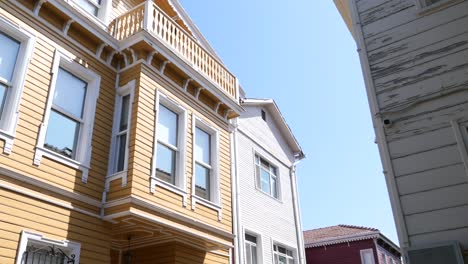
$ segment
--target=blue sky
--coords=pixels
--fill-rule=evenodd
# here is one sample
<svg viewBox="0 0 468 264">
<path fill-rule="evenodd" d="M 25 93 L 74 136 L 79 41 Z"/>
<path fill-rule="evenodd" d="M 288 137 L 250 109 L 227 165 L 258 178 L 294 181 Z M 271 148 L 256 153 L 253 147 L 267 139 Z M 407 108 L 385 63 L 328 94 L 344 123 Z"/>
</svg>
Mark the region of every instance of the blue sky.
<svg viewBox="0 0 468 264">
<path fill-rule="evenodd" d="M 248 96 L 254 98 L 271 98 L 275 99 L 307 156 L 299 165 L 299 191 L 303 226 L 304 230 L 339 224 L 350 224 L 377 228 L 394 241 L 398 242 L 393 218 L 374 134 L 360 65 L 355 43 L 341 18 L 332 1 L 298 0 L 279 1 L 275 0 L 239 0 L 233 1 L 211 0 L 179 0 L 228 67 L 239 79 Z"/>
</svg>

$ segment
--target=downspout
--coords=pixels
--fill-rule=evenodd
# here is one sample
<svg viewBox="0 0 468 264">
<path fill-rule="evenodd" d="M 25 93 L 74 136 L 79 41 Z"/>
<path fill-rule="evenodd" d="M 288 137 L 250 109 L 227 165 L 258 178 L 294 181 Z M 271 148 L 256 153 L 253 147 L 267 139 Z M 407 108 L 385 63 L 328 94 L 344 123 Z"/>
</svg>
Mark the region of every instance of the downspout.
<svg viewBox="0 0 468 264">
<path fill-rule="evenodd" d="M 370 69 L 370 64 L 367 55 L 367 48 L 365 42 L 358 11 L 355 0 L 348 0 L 353 24 L 354 35 L 356 38 L 357 50 L 359 54 L 362 70 L 364 77 L 366 90 L 369 104 L 371 109 L 373 126 L 374 127 L 382 164 L 391 202 L 395 222 L 400 243 L 403 248 L 410 246 L 406 224 L 403 213 L 397 185 L 391 159 L 388 145 L 386 140 L 382 117 L 381 117 L 375 88 Z"/>
<path fill-rule="evenodd" d="M 294 162 L 290 168 L 291 187 L 292 191 L 292 197 L 294 214 L 296 229 L 296 237 L 297 241 L 298 249 L 299 264 L 306 264 L 305 252 L 304 245 L 302 229 L 302 223 L 300 215 L 300 207 L 298 197 L 297 183 L 296 170 L 296 166 L 300 161 L 304 157 L 301 157 Z"/>
<path fill-rule="evenodd" d="M 241 264 L 242 260 L 240 246 L 241 241 L 239 235 L 241 229 L 239 209 L 239 193 L 238 188 L 239 184 L 237 164 L 237 132 L 238 124 L 237 122 L 238 118 L 236 118 L 231 121 L 230 127 L 231 155 L 231 184 L 233 216 L 233 227 L 234 239 L 233 262 L 237 264 Z"/>
</svg>

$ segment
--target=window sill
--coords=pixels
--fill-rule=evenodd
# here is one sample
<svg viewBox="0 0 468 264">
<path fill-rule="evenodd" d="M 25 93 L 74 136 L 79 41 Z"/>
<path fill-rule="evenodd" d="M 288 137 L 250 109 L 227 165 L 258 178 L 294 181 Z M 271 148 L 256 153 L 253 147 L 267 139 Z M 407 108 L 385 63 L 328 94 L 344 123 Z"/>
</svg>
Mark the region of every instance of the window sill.
<svg viewBox="0 0 468 264">
<path fill-rule="evenodd" d="M 222 209 L 221 205 L 215 203 L 207 200 L 203 198 L 199 197 L 195 195 L 192 195 L 192 210 L 195 210 L 196 206 L 197 202 L 198 203 L 205 206 L 218 212 L 218 220 L 221 221 L 222 217 Z"/>
<path fill-rule="evenodd" d="M 430 6 L 420 7 L 418 14 L 422 16 L 431 14 L 433 13 L 449 7 L 455 4 L 462 2 L 466 0 L 450 0 L 446 1 L 442 1 L 442 2 L 431 5 Z"/>
<path fill-rule="evenodd" d="M 85 184 L 87 182 L 90 166 L 79 162 L 70 158 L 65 157 L 55 152 L 45 148 L 41 147 L 36 147 L 36 148 L 33 165 L 39 166 L 41 162 L 42 157 L 45 156 L 53 160 L 63 164 L 70 167 L 81 171 L 82 173 L 82 180 Z"/>
<path fill-rule="evenodd" d="M 127 186 L 127 183 L 128 171 L 126 170 L 118 172 L 117 172 L 113 174 L 106 176 L 105 189 L 108 193 L 110 186 L 110 182 L 118 179 L 122 179 L 122 188 L 123 188 Z"/>
<path fill-rule="evenodd" d="M 272 196 L 268 193 L 264 192 L 264 191 L 257 187 L 254 188 L 258 191 L 256 192 L 258 192 L 267 197 L 273 200 L 277 201 L 277 202 L 282 204 L 283 203 L 281 199 L 280 198 L 276 198 Z"/>
<path fill-rule="evenodd" d="M 156 186 L 158 186 L 162 188 L 177 194 L 183 197 L 183 204 L 185 208 L 187 205 L 187 192 L 181 188 L 177 186 L 170 184 L 155 177 L 151 177 L 150 181 L 151 181 L 150 185 L 150 189 L 151 193 L 154 193 L 156 190 Z"/>
<path fill-rule="evenodd" d="M 3 140 L 4 140 L 4 144 L 3 153 L 6 154 L 11 154 L 12 149 L 15 136 L 5 131 L 1 130 L 0 131 L 0 139 Z"/>
</svg>

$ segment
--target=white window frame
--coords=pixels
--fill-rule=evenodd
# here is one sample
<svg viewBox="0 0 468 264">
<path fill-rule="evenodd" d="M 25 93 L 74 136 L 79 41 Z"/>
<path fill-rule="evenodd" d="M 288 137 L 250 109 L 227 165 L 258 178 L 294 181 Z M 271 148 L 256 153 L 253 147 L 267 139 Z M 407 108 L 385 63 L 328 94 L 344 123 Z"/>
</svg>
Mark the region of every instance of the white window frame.
<svg viewBox="0 0 468 264">
<path fill-rule="evenodd" d="M 75 169 L 82 171 L 82 182 L 87 182 L 90 165 L 92 149 L 92 136 L 95 119 L 96 102 L 99 95 L 100 83 L 101 77 L 94 72 L 73 61 L 71 55 L 66 55 L 65 52 L 56 49 L 52 69 L 52 75 L 43 122 L 40 127 L 34 158 L 34 165 L 40 166 L 42 157 L 45 156 L 53 160 Z M 74 159 L 66 157 L 44 147 L 45 139 L 55 91 L 56 87 L 56 83 L 59 67 L 64 69 L 72 73 L 87 83 L 86 97 L 85 97 L 82 122 L 78 136 L 76 152 Z"/>
<path fill-rule="evenodd" d="M 280 173 L 279 166 L 274 165 L 270 160 L 266 158 L 258 152 L 254 151 L 254 168 L 255 184 L 257 191 L 258 191 L 276 200 L 281 202 L 282 193 L 281 190 L 281 186 Z M 276 178 L 276 190 L 277 188 L 278 197 L 274 197 L 271 193 L 268 193 L 262 190 L 261 185 L 261 175 L 257 175 L 257 166 L 259 166 L 260 164 L 260 169 L 261 171 L 261 161 L 259 165 L 257 165 L 256 158 L 257 156 L 261 159 L 265 160 L 270 166 L 276 168 L 277 173 Z M 271 180 L 271 170 L 270 173 L 270 188 L 272 191 Z"/>
<path fill-rule="evenodd" d="M 295 264 L 299 263 L 298 252 L 296 248 L 283 242 L 281 242 L 275 239 L 272 239 L 271 249 L 272 255 L 272 263 L 277 263 L 277 257 L 278 259 L 279 255 L 284 256 L 288 259 L 290 259 L 291 257 L 283 254 L 278 251 L 275 251 L 275 246 L 284 248 L 287 250 L 291 251 L 293 256 L 292 257 Z"/>
<path fill-rule="evenodd" d="M 415 0 L 416 4 L 417 7 L 420 13 L 424 13 L 430 11 L 438 10 L 451 5 L 465 1 L 466 0 L 443 0 L 437 3 L 431 4 L 432 5 L 427 5 L 426 0 Z"/>
<path fill-rule="evenodd" d="M 47 238 L 40 234 L 28 231 L 23 230 L 21 233 L 21 239 L 19 245 L 15 264 L 22 264 L 22 257 L 27 248 L 28 242 L 35 242 L 43 244 L 48 244 L 56 246 L 62 248 L 66 248 L 70 250 L 70 256 L 71 254 L 75 255 L 75 264 L 79 264 L 80 260 L 81 244 L 79 243 L 66 240 L 55 240 Z"/>
<path fill-rule="evenodd" d="M 129 145 L 132 117 L 132 112 L 134 100 L 135 79 L 122 86 L 116 88 L 116 98 L 114 106 L 113 126 L 112 131 L 113 131 L 112 136 L 110 151 L 110 157 L 108 167 L 108 174 L 106 180 L 106 191 L 110 190 L 109 189 L 109 182 L 118 179 L 122 179 L 122 187 L 125 187 L 127 183 L 128 169 Z M 129 96 L 129 105 L 127 122 L 128 126 L 126 132 L 127 135 L 126 140 L 126 149 L 124 161 L 124 169 L 121 171 L 116 171 L 117 161 L 117 151 L 118 145 L 117 138 L 121 133 L 119 129 L 121 115 L 122 101 L 125 96 Z"/>
<path fill-rule="evenodd" d="M 10 84 L 4 80 L 0 80 L 1 83 L 7 84 L 8 88 L 2 113 L 0 117 L 0 140 L 5 141 L 3 151 L 6 155 L 11 153 L 14 142 L 19 114 L 19 109 L 26 73 L 33 51 L 36 37 L 31 33 L 9 21 L 2 17 L 0 17 L 0 31 L 21 43 L 16 62 L 13 77 Z"/>
<path fill-rule="evenodd" d="M 219 130 L 209 124 L 194 114 L 192 114 L 192 151 L 193 155 L 192 160 L 192 189 L 191 193 L 192 199 L 192 209 L 195 210 L 196 208 L 196 204 L 199 203 L 218 212 L 218 220 L 222 220 L 222 212 L 220 183 L 219 162 Z M 210 135 L 211 135 L 211 150 L 210 148 L 211 159 L 210 190 L 210 201 L 203 198 L 196 196 L 195 187 L 195 169 L 196 161 L 194 152 L 195 148 L 196 129 L 197 127 Z"/>
<path fill-rule="evenodd" d="M 457 147 L 459 151 L 460 156 L 465 168 L 465 172 L 468 176 L 468 121 L 463 122 L 463 120 L 457 119 L 450 121 L 455 137 L 457 143 Z"/>
<path fill-rule="evenodd" d="M 112 0 L 101 0 L 102 4 L 98 4 L 97 1 L 93 0 L 86 0 L 95 6 L 98 7 L 98 12 L 97 16 L 94 15 L 88 12 L 83 8 L 82 9 L 81 5 L 73 0 L 65 0 L 71 6 L 78 10 L 81 13 L 92 20 L 96 22 L 101 23 L 107 25 L 110 23 L 110 16 L 112 9 Z"/>
<path fill-rule="evenodd" d="M 366 249 L 360 250 L 361 262 L 361 264 L 375 264 L 374 251 L 372 248 L 368 248 L 370 249 Z M 367 263 L 363 262 L 365 261 L 365 255 L 370 253 L 371 258 L 372 256 L 372 262 L 374 263 Z"/>
<path fill-rule="evenodd" d="M 263 243 L 263 239 L 261 234 L 260 233 L 249 228 L 244 228 L 243 233 L 244 235 L 241 240 L 242 246 L 241 251 L 244 252 L 243 255 L 243 260 L 246 261 L 247 256 L 246 254 L 245 245 L 247 242 L 245 238 L 245 234 L 248 234 L 252 236 L 255 236 L 257 240 L 256 246 L 257 256 L 256 254 L 257 259 L 257 263 L 259 264 L 263 263 L 263 246 L 262 248 Z"/>
<path fill-rule="evenodd" d="M 153 153 L 151 171 L 150 190 L 153 194 L 156 190 L 156 186 L 158 186 L 183 196 L 183 205 L 187 207 L 187 188 L 186 165 L 186 151 L 187 145 L 186 141 L 187 135 L 187 110 L 181 105 L 163 93 L 158 90 L 156 92 L 155 107 L 155 128 L 153 146 Z M 175 185 L 166 182 L 156 177 L 158 134 L 159 107 L 161 104 L 178 115 L 178 136 L 177 141 L 178 147 L 176 152 Z"/>
</svg>

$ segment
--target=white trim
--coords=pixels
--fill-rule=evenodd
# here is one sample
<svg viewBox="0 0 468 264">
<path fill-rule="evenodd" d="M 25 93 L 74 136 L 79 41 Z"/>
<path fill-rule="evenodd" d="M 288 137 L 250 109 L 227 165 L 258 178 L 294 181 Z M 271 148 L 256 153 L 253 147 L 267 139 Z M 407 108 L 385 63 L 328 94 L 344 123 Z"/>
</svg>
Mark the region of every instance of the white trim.
<svg viewBox="0 0 468 264">
<path fill-rule="evenodd" d="M 427 5 L 426 0 L 414 0 L 417 8 L 418 8 L 419 14 L 423 15 L 429 12 L 433 11 L 437 11 L 455 4 L 465 1 L 466 0 L 443 0 L 439 2 L 429 5 Z"/>
<path fill-rule="evenodd" d="M 294 262 L 298 262 L 299 258 L 297 247 L 296 247 L 292 245 L 281 241 L 272 237 L 271 238 L 272 261 L 274 261 L 271 263 L 276 263 L 275 260 L 275 252 L 274 247 L 275 245 L 278 246 L 285 248 L 286 250 L 290 250 L 293 254 L 293 258 Z"/>
<path fill-rule="evenodd" d="M 60 247 L 61 248 L 65 248 L 70 249 L 70 256 L 71 254 L 75 255 L 75 264 L 79 264 L 80 260 L 81 244 L 79 243 L 66 240 L 56 240 L 47 238 L 40 234 L 34 232 L 23 230 L 21 233 L 21 238 L 17 252 L 17 255 L 15 264 L 22 264 L 22 256 L 26 249 L 29 241 L 38 242 L 44 244 L 48 244 Z"/>
<path fill-rule="evenodd" d="M 374 232 L 371 232 L 363 234 L 356 234 L 338 237 L 339 238 L 327 238 L 311 243 L 309 243 L 305 242 L 305 247 L 308 248 L 315 247 L 319 247 L 329 245 L 337 244 L 356 241 L 371 239 L 379 238 L 380 234 L 379 230 Z"/>
<path fill-rule="evenodd" d="M 255 149 L 253 150 L 254 154 L 254 168 L 255 186 L 256 190 L 281 203 L 283 203 L 282 198 L 281 182 L 280 175 L 279 166 L 274 165 L 270 160 L 256 150 Z M 269 167 L 272 167 L 276 169 L 276 184 L 277 196 L 279 197 L 275 197 L 270 193 L 265 192 L 261 188 L 261 175 L 257 175 L 257 166 L 259 166 L 261 171 L 261 161 L 259 160 L 260 164 L 257 164 L 256 159 L 257 155 L 260 159 L 262 159 L 269 163 Z M 271 181 L 272 175 L 271 171 L 269 171 L 270 179 L 270 188 L 272 188 L 272 184 Z"/>
<path fill-rule="evenodd" d="M 187 110 L 178 103 L 170 98 L 159 90 L 157 90 L 155 100 L 155 123 L 153 147 L 153 154 L 151 168 L 150 190 L 153 194 L 156 190 L 156 186 L 162 187 L 183 197 L 183 203 L 184 207 L 187 206 L 187 186 L 186 163 L 186 144 L 188 121 L 187 115 Z M 175 177 L 175 185 L 163 181 L 156 177 L 158 133 L 159 107 L 161 104 L 178 115 L 178 128 L 177 143 Z"/>
<path fill-rule="evenodd" d="M 111 145 L 110 149 L 108 169 L 108 174 L 106 178 L 106 191 L 108 191 L 110 181 L 120 178 L 122 179 L 122 187 L 125 187 L 127 184 L 128 170 L 129 146 L 129 142 L 131 129 L 132 119 L 132 112 L 134 100 L 135 80 L 133 80 L 128 82 L 128 83 L 121 87 L 117 87 L 114 108 L 112 135 Z M 127 121 L 128 126 L 126 132 L 126 145 L 124 163 L 124 167 L 122 171 L 116 171 L 117 147 L 117 136 L 119 128 L 120 122 L 122 101 L 125 96 L 130 95 L 129 101 L 129 105 Z"/>
<path fill-rule="evenodd" d="M 465 174 L 468 175 L 468 123 L 462 124 L 458 123 L 460 122 L 456 120 L 451 120 L 450 122 L 454 133 L 457 144 L 457 147 L 459 151 L 465 170 Z"/>
<path fill-rule="evenodd" d="M 0 139 L 5 141 L 3 152 L 6 154 L 10 154 L 14 143 L 16 128 L 19 116 L 19 107 L 24 84 L 24 82 L 30 59 L 33 51 L 36 38 L 32 33 L 16 25 L 0 15 L 0 31 L 12 38 L 20 42 L 20 49 L 19 49 L 15 66 L 13 73 L 12 80 L 10 80 L 10 86 L 7 91 L 3 111 L 0 116 Z"/>
<path fill-rule="evenodd" d="M 361 264 L 375 264 L 374 252 L 375 251 L 372 248 L 361 250 L 360 249 Z M 366 263 L 364 258 L 364 254 L 368 254 L 369 252 L 371 257 L 372 257 L 372 262 L 374 263 Z"/>
<path fill-rule="evenodd" d="M 257 241 L 256 245 L 257 251 L 257 263 L 263 263 L 263 238 L 261 232 L 259 232 L 254 229 L 247 227 L 244 226 L 242 229 L 242 235 L 240 239 L 241 245 L 239 245 L 241 251 L 242 249 L 243 253 L 243 261 L 238 262 L 240 263 L 244 263 L 242 262 L 246 260 L 245 243 L 246 243 L 245 236 L 247 234 L 251 235 L 256 237 Z"/>
<path fill-rule="evenodd" d="M 97 99 L 99 95 L 100 83 L 100 76 L 88 69 L 73 61 L 71 57 L 60 50 L 56 48 L 52 69 L 52 76 L 43 122 L 40 127 L 34 158 L 34 165 L 40 166 L 42 157 L 45 156 L 63 164 L 82 171 L 82 181 L 87 183 L 88 174 L 90 167 L 90 162 L 92 147 L 92 137 L 96 104 Z M 88 83 L 83 110 L 83 122 L 80 127 L 77 143 L 75 159 L 69 158 L 49 150 L 44 147 L 49 118 L 53 102 L 53 96 L 55 91 L 57 75 L 60 66 L 61 67 L 71 72 Z"/>
<path fill-rule="evenodd" d="M 218 220 L 221 221 L 222 217 L 222 209 L 220 184 L 219 161 L 219 130 L 209 124 L 198 117 L 192 112 L 192 150 L 193 154 L 192 161 L 192 194 L 192 210 L 196 210 L 196 204 L 199 203 L 204 205 L 218 212 Z M 194 151 L 195 147 L 196 129 L 197 127 L 210 135 L 211 135 L 210 153 L 211 157 L 210 180 L 210 201 L 196 196 L 195 187 L 195 172 L 196 160 Z"/>
</svg>

